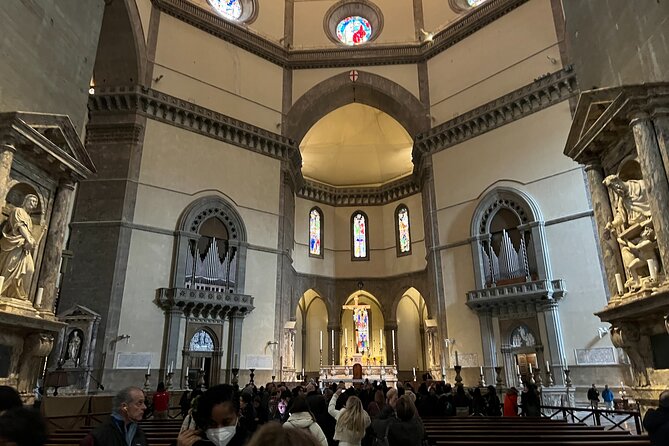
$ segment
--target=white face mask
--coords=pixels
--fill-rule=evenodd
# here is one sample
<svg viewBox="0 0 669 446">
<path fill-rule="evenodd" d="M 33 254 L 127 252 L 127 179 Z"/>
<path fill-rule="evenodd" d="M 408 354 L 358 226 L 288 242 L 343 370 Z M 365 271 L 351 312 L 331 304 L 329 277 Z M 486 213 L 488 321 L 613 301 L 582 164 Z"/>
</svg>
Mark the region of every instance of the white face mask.
<svg viewBox="0 0 669 446">
<path fill-rule="evenodd" d="M 236 432 L 236 426 L 226 426 L 228 427 L 214 428 L 208 429 L 206 432 L 207 438 L 212 442 L 218 446 L 226 446 L 230 441 Z"/>
</svg>

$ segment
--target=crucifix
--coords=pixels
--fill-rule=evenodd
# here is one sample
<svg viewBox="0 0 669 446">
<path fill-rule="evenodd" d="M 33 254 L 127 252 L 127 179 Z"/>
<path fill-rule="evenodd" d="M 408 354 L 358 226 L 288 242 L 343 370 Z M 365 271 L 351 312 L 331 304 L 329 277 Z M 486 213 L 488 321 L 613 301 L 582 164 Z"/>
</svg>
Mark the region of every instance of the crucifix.
<svg viewBox="0 0 669 446">
<path fill-rule="evenodd" d="M 364 304 L 359 304 L 359 296 L 354 296 L 354 305 L 344 305 L 341 307 L 345 310 L 353 310 L 353 318 L 355 334 L 355 345 L 357 353 L 361 353 L 365 350 L 369 351 L 370 346 L 369 341 L 369 318 L 368 311 L 372 306 Z"/>
</svg>

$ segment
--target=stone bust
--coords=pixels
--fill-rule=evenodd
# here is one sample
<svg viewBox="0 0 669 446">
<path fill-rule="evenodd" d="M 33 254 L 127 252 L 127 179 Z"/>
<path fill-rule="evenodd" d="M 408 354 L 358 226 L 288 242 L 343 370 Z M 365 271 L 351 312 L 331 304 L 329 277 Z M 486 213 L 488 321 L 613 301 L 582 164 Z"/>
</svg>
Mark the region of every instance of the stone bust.
<svg viewBox="0 0 669 446">
<path fill-rule="evenodd" d="M 7 220 L 2 230 L 2 237 L 0 241 L 0 275 L 5 277 L 4 287 L 0 291 L 0 295 L 18 299 L 27 300 L 30 287 L 35 268 L 32 253 L 36 245 L 36 241 L 33 235 L 33 223 L 29 213 L 38 208 L 39 200 L 36 195 L 29 194 L 24 197 L 22 206 L 13 208 L 10 212 Z"/>
</svg>

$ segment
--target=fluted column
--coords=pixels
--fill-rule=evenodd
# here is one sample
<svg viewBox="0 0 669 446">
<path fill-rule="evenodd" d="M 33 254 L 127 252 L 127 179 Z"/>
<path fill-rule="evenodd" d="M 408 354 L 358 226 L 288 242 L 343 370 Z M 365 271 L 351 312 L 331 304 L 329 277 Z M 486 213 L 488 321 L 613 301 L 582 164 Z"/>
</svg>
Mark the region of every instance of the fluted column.
<svg viewBox="0 0 669 446">
<path fill-rule="evenodd" d="M 643 176 L 648 196 L 658 248 L 665 272 L 669 265 L 669 185 L 663 163 L 654 126 L 648 114 L 639 114 L 631 123 Z"/>
<path fill-rule="evenodd" d="M 553 371 L 556 385 L 563 385 L 563 366 L 566 362 L 566 358 L 561 324 L 557 302 L 550 302 L 543 308 L 544 320 L 546 328 L 548 349 L 548 353 L 550 356 L 551 368 Z"/>
<path fill-rule="evenodd" d="M 587 178 L 598 236 L 606 281 L 605 282 L 608 288 L 607 296 L 614 296 L 617 292 L 617 288 L 615 278 L 616 273 L 624 274 L 624 268 L 620 254 L 620 248 L 615 238 L 611 237 L 606 229 L 606 225 L 613 220 L 613 216 L 608 191 L 606 187 L 603 183 L 604 179 L 604 172 L 599 162 L 593 160 L 592 162 L 588 162 L 585 167 Z"/>
<path fill-rule="evenodd" d="M 60 273 L 60 266 L 69 216 L 70 205 L 74 194 L 74 183 L 71 181 L 61 181 L 56 192 L 48 228 L 47 238 L 42 260 L 38 283 L 38 287 L 43 288 L 43 296 L 41 306 L 43 312 L 49 314 L 53 314 L 55 300 L 57 296 L 57 291 L 56 287 Z"/>
<path fill-rule="evenodd" d="M 227 381 L 231 382 L 232 376 L 230 369 L 241 366 L 241 351 L 242 331 L 244 316 L 244 314 L 237 311 L 235 311 L 230 314 L 229 319 L 228 353 L 227 361 L 228 367 L 227 373 L 228 371 Z"/>
<path fill-rule="evenodd" d="M 14 154 L 16 149 L 11 142 L 0 143 L 0 210 L 6 205 L 6 197 L 9 190 L 10 175 Z"/>
</svg>

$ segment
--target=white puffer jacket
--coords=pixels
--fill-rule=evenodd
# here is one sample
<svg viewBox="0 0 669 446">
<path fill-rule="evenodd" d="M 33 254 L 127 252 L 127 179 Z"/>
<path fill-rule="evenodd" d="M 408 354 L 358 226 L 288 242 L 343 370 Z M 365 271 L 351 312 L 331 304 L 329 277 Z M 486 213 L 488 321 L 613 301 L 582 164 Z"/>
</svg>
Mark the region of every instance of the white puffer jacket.
<svg viewBox="0 0 669 446">
<path fill-rule="evenodd" d="M 293 428 L 307 430 L 313 435 L 321 446 L 327 446 L 328 444 L 327 440 L 321 428 L 313 419 L 309 412 L 299 412 L 297 413 L 291 413 L 287 421 L 283 425 L 284 428 Z"/>
</svg>

